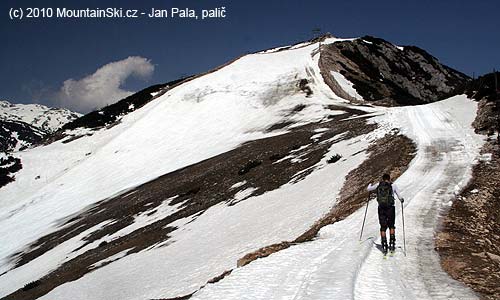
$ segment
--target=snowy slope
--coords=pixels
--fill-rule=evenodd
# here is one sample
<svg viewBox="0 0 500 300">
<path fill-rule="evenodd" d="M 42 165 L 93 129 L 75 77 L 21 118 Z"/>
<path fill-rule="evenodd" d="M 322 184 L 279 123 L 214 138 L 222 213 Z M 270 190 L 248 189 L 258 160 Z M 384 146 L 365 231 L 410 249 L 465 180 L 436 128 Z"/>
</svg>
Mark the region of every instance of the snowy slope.
<svg viewBox="0 0 500 300">
<path fill-rule="evenodd" d="M 62 127 L 65 124 L 81 116 L 81 114 L 70 111 L 66 109 L 50 108 L 46 106 L 38 104 L 12 104 L 7 101 L 0 101 L 0 120 L 5 120 L 23 122 L 39 129 L 47 133 L 51 133 Z"/>
<path fill-rule="evenodd" d="M 30 262 L 13 270 L 14 262 L 9 257 L 38 238 L 56 230 L 61 221 L 92 204 L 132 188 L 159 176 L 232 149 L 244 142 L 278 134 L 266 130 L 269 126 L 281 122 L 286 114 L 298 105 L 307 104 L 305 108 L 287 119 L 298 125 L 318 121 L 333 112 L 323 107 L 328 104 L 342 104 L 346 102 L 333 94 L 322 80 L 317 63 L 317 43 L 278 53 L 248 55 L 216 72 L 200 77 L 169 91 L 154 101 L 122 118 L 120 123 L 112 128 L 95 131 L 80 129 L 68 134 L 82 137 L 68 142 L 71 138 L 16 154 L 23 160 L 23 168 L 16 176 L 16 181 L 0 189 L 1 261 L 0 273 L 7 272 L 1 276 L 0 287 L 1 295 L 5 295 L 18 289 L 28 282 L 39 278 L 72 257 L 69 253 L 80 246 L 82 237 L 105 225 L 101 224 Z M 279 218 L 269 206 L 254 206 L 257 210 L 242 219 L 241 215 L 252 212 L 244 206 L 217 206 L 205 213 L 180 232 L 173 232 L 173 245 L 131 255 L 105 266 L 72 283 L 65 284 L 46 296 L 52 299 L 58 295 L 63 299 L 67 289 L 79 292 L 71 297 L 88 297 L 96 299 L 123 298 L 126 293 L 130 300 L 143 294 L 152 297 L 189 293 L 215 275 L 231 267 L 242 254 L 271 243 L 293 238 L 304 231 L 328 209 L 342 181 L 329 185 L 319 182 L 304 182 L 262 196 L 260 201 L 272 206 L 281 204 L 268 199 L 300 201 L 300 205 L 284 205 L 280 214 L 288 218 Z M 228 220 L 236 221 L 230 232 L 217 236 L 209 236 L 205 251 L 192 253 L 192 245 L 202 237 L 207 237 L 206 228 Z M 364 149 L 367 144 L 365 136 L 352 145 L 339 148 L 338 152 L 354 153 Z M 308 97 L 296 87 L 302 77 L 309 81 L 313 95 Z M 341 168 L 339 179 L 363 160 L 361 154 Z M 241 229 L 255 227 L 255 234 L 240 238 Z M 317 197 L 300 196 L 312 193 L 303 186 L 309 186 L 315 189 Z M 148 279 L 148 290 L 136 278 Z M 165 261 L 162 257 L 173 253 L 175 260 Z M 184 226 L 191 218 L 170 225 Z M 211 264 L 204 264 L 206 257 L 212 257 Z M 85 248 L 98 247 L 100 240 Z M 290 190 L 298 200 L 289 199 Z M 262 222 L 255 223 L 257 216 L 262 216 Z M 110 277 L 117 269 L 121 275 Z M 126 287 L 116 284 L 120 282 L 128 282 Z M 264 233 L 264 228 L 275 228 Z M 88 288 L 89 282 L 96 287 Z M 325 168 L 323 172 L 333 172 Z"/>
<path fill-rule="evenodd" d="M 450 205 L 454 196 L 470 179 L 472 166 L 483 142 L 482 137 L 475 134 L 471 125 L 474 115 L 469 112 L 476 110 L 476 103 L 463 96 L 456 96 L 441 102 L 420 106 L 387 109 L 384 114 L 375 119 L 386 128 L 399 128 L 418 143 L 418 153 L 410 167 L 396 182 L 406 200 L 404 204 L 407 257 L 399 247 L 395 257 L 384 260 L 381 253 L 373 244 L 379 243 L 376 201 L 370 202 L 363 242 L 357 242 L 363 218 L 364 208 L 344 220 L 323 228 L 315 242 L 297 245 L 238 269 L 219 283 L 209 285 L 194 295 L 193 299 L 413 299 L 477 299 L 473 292 L 450 278 L 440 267 L 438 254 L 434 251 L 433 238 L 440 214 Z M 403 246 L 401 208 L 397 205 L 397 244 Z"/>
<path fill-rule="evenodd" d="M 82 231 L 18 266 L 19 252 L 45 247 L 45 241 L 30 249 L 30 244 L 76 222 L 88 212 L 89 218 L 102 200 L 118 201 L 138 191 L 138 186 L 180 169 L 234 149 L 247 142 L 279 135 L 305 124 L 314 123 L 351 108 L 348 102 L 335 95 L 322 78 L 319 67 L 319 43 L 304 43 L 279 51 L 268 51 L 245 56 L 216 71 L 179 85 L 140 108 L 123 116 L 115 126 L 96 130 L 79 128 L 68 132 L 66 138 L 49 145 L 14 153 L 22 159 L 23 169 L 17 173 L 15 181 L 0 189 L 0 298 L 23 287 L 26 283 L 40 279 L 70 262 L 93 250 L 105 251 L 109 244 L 177 213 L 187 202 L 175 202 L 181 195 L 164 196 L 160 205 L 133 215 L 131 225 L 86 243 L 87 238 L 121 221 L 111 217 Z M 304 180 L 290 182 L 258 196 L 251 196 L 257 187 L 244 188 L 234 196 L 236 204 L 219 203 L 197 215 L 189 215 L 167 225 L 173 228 L 166 241 L 136 252 L 130 247 L 92 264 L 93 271 L 71 279 L 44 293 L 43 299 L 154 299 L 186 295 L 196 290 L 210 279 L 235 266 L 237 260 L 247 253 L 271 244 L 293 239 L 307 230 L 332 207 L 347 174 L 366 159 L 365 151 L 370 143 L 397 127 L 418 142 L 419 152 L 409 171 L 398 182 L 408 195 L 408 223 L 416 228 L 414 234 L 424 226 L 416 208 L 432 200 L 437 206 L 442 199 L 449 200 L 448 187 L 464 184 L 481 140 L 471 132 L 466 114 L 448 111 L 449 103 L 465 110 L 476 109 L 469 101 L 459 97 L 427 106 L 390 109 L 366 107 L 358 108 L 374 114 L 381 127 L 373 132 L 339 140 L 345 132 L 328 140 L 331 146 Z M 352 233 L 360 226 L 359 211 L 351 217 L 324 229 L 319 240 L 288 249 L 239 269 L 218 284 L 210 285 L 194 297 L 201 299 L 245 298 L 258 299 L 320 297 L 330 292 L 340 297 L 352 298 L 367 291 L 368 287 L 356 287 L 358 271 L 369 274 L 379 266 L 374 248 L 367 242 L 360 249 Z M 434 262 L 430 236 L 420 236 L 429 246 L 430 258 L 420 254 L 405 272 L 412 275 L 419 271 L 422 256 L 425 262 Z M 347 93 L 355 93 L 354 85 L 339 73 L 329 73 Z M 377 228 L 372 204 L 366 235 L 376 236 Z M 417 288 L 428 298 L 426 274 L 422 277 L 414 276 Z M 431 227 L 435 225 L 436 210 L 431 210 L 426 220 Z M 410 186 L 409 179 L 419 176 L 427 180 L 416 186 Z M 332 165 L 326 159 L 338 153 L 345 158 Z M 437 268 L 436 282 L 449 282 L 448 278 Z M 440 181 L 437 175 L 445 175 L 453 169 L 455 177 Z M 329 130 L 321 128 L 315 131 L 315 139 Z M 287 124 L 280 130 L 268 130 L 275 124 Z M 436 136 L 427 136 L 422 133 L 431 130 L 439 132 Z M 341 40 L 330 38 L 321 43 L 325 45 Z M 451 289 L 452 293 L 468 292 L 458 287 Z M 327 110 L 327 105 L 336 105 L 340 111 Z M 432 147 L 441 145 L 445 148 L 429 152 Z M 395 293 L 406 295 L 397 284 Z M 322 268 L 325 263 L 329 264 L 328 273 Z M 244 186 L 245 182 L 239 182 L 232 187 Z M 297 271 L 290 274 L 287 266 Z M 308 159 L 298 156 L 292 160 Z"/>
</svg>

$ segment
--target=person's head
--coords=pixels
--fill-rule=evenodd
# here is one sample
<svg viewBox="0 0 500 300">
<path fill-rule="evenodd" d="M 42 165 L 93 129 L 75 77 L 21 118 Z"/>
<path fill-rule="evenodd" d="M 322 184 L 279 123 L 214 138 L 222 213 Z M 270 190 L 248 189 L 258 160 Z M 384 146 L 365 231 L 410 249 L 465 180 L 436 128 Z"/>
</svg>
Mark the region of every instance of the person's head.
<svg viewBox="0 0 500 300">
<path fill-rule="evenodd" d="M 391 179 L 389 174 L 385 173 L 384 175 L 383 173 L 382 180 L 384 181 L 388 181 L 389 183 L 390 179 Z"/>
</svg>

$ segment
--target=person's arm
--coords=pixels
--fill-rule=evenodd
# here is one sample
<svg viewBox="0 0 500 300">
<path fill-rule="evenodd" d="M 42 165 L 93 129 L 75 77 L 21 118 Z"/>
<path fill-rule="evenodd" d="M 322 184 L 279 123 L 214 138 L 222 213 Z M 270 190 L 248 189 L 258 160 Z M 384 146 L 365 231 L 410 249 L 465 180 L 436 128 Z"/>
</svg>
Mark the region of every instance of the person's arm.
<svg viewBox="0 0 500 300">
<path fill-rule="evenodd" d="M 404 199 L 400 194 L 399 190 L 395 184 L 392 184 L 393 193 L 394 193 L 401 202 L 404 202 Z"/>
<path fill-rule="evenodd" d="M 380 183 L 377 183 L 373 185 L 370 183 L 367 188 L 368 191 L 370 192 L 376 190 L 379 184 Z"/>
</svg>

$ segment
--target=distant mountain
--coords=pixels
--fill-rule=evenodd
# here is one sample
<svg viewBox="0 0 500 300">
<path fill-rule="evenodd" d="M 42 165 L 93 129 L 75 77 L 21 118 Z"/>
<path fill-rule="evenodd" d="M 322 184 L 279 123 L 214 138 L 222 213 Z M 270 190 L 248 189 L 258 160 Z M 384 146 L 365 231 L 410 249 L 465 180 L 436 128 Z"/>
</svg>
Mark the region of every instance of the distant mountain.
<svg viewBox="0 0 500 300">
<path fill-rule="evenodd" d="M 66 109 L 50 108 L 46 106 L 37 104 L 13 104 L 7 101 L 0 101 L 0 187 L 14 180 L 13 174 L 22 168 L 21 158 L 12 156 L 11 153 L 41 143 L 44 138 L 56 131 L 65 124 L 81 116 L 81 114 L 70 111 Z"/>
<path fill-rule="evenodd" d="M 47 135 L 56 131 L 65 124 L 78 118 L 82 115 L 65 109 L 53 108 L 38 104 L 13 104 L 7 101 L 0 101 L 0 152 L 7 152 L 17 150 L 38 143 Z"/>
<path fill-rule="evenodd" d="M 54 132 L 63 125 L 81 116 L 81 114 L 65 109 L 57 108 L 53 108 L 38 104 L 12 104 L 7 101 L 0 101 L 0 120 L 19 121 L 24 122 L 45 132 L 50 133 Z"/>
</svg>

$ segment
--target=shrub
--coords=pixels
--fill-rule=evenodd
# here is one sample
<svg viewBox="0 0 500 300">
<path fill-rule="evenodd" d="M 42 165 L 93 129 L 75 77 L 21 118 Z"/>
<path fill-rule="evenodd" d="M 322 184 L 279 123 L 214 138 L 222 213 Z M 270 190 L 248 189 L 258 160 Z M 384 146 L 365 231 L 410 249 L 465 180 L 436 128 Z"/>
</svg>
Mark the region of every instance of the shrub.
<svg viewBox="0 0 500 300">
<path fill-rule="evenodd" d="M 343 157 L 341 156 L 342 155 L 336 154 L 334 155 L 327 160 L 327 163 L 334 163 L 341 159 Z"/>
<path fill-rule="evenodd" d="M 27 291 L 32 289 L 40 285 L 40 280 L 37 280 L 30 282 L 24 285 L 24 287 L 22 289 L 23 291 Z"/>
</svg>

